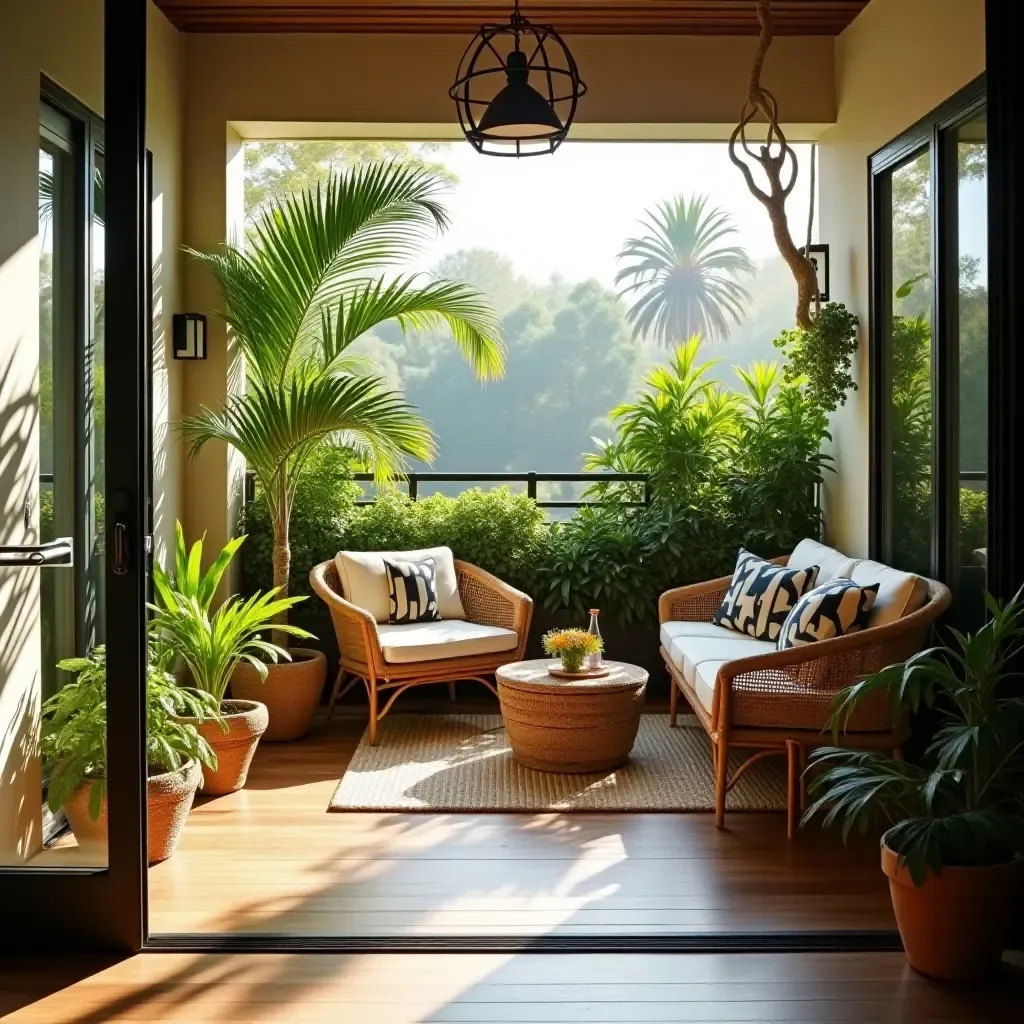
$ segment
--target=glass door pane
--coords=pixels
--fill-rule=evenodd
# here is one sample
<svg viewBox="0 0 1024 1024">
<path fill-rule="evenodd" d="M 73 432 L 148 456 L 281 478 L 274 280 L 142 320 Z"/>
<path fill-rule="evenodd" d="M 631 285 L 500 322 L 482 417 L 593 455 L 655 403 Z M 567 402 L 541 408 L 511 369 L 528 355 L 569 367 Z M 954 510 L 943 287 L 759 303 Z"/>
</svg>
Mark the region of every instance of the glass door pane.
<svg viewBox="0 0 1024 1024">
<path fill-rule="evenodd" d="M 973 629 L 985 619 L 983 592 L 987 582 L 988 349 L 987 182 L 987 141 L 986 116 L 984 112 L 953 130 L 957 172 L 957 314 L 955 320 L 958 360 L 959 437 L 958 454 L 959 478 L 959 511 L 956 570 L 958 578 L 954 583 L 957 626 Z"/>
<path fill-rule="evenodd" d="M 105 532 L 104 528 L 105 378 L 104 368 L 105 302 L 104 156 L 100 149 L 94 147 L 92 155 L 91 194 L 92 200 L 90 270 L 90 334 L 84 355 L 83 376 L 83 442 L 81 454 L 84 481 L 82 522 L 84 562 L 81 575 L 82 599 L 81 629 L 84 633 L 81 646 L 85 649 L 105 641 Z"/>
<path fill-rule="evenodd" d="M 78 677 L 78 670 L 57 667 L 65 660 L 90 655 L 101 636 L 102 593 L 96 582 L 102 578 L 102 562 L 97 560 L 95 518 L 102 515 L 102 447 L 95 444 L 97 420 L 102 425 L 103 325 L 102 233 L 94 230 L 102 169 L 91 145 L 84 144 L 82 126 L 45 104 L 41 115 L 38 193 L 39 281 L 39 541 L 72 538 L 75 554 L 73 567 L 39 567 L 40 621 L 40 683 L 41 721 L 33 748 L 42 776 L 40 829 L 26 848 L 27 859 L 36 866 L 105 866 L 107 861 L 105 810 L 101 798 L 104 788 L 106 705 L 102 676 Z M 75 693 L 88 699 L 65 723 L 57 706 Z"/>
<path fill-rule="evenodd" d="M 933 491 L 932 396 L 932 214 L 930 168 L 930 150 L 926 149 L 893 170 L 890 176 L 891 203 L 888 213 L 891 240 L 886 283 L 892 311 L 888 344 L 890 390 L 888 415 L 891 434 L 890 523 L 891 562 L 898 567 L 931 576 L 932 572 Z"/>
</svg>

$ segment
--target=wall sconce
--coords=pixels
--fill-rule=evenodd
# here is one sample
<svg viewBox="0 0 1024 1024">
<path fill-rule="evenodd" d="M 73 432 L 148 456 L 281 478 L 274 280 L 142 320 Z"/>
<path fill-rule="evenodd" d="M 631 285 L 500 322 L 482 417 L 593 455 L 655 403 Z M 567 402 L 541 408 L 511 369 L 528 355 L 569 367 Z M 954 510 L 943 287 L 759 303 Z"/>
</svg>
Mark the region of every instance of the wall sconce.
<svg viewBox="0 0 1024 1024">
<path fill-rule="evenodd" d="M 173 359 L 178 360 L 206 360 L 206 315 L 196 313 L 175 313 L 173 317 Z"/>
<path fill-rule="evenodd" d="M 830 281 L 829 248 L 828 244 L 812 244 L 809 248 L 809 258 L 815 270 L 819 293 L 819 302 L 824 303 L 830 302 Z M 799 253 L 804 256 L 805 248 L 801 246 Z"/>
</svg>

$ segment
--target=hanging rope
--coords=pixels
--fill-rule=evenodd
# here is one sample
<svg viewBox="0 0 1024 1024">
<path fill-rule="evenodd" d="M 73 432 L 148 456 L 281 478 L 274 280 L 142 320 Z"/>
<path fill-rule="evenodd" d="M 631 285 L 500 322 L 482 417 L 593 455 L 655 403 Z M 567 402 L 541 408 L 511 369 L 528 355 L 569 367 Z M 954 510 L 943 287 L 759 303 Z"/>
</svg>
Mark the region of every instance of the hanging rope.
<svg viewBox="0 0 1024 1024">
<path fill-rule="evenodd" d="M 776 245 L 796 280 L 798 294 L 796 312 L 797 325 L 805 329 L 812 328 L 811 305 L 817 302 L 818 290 L 815 269 L 807 256 L 801 254 L 790 232 L 785 207 L 786 200 L 794 189 L 799 174 L 795 152 L 787 141 L 778 120 L 778 105 L 774 95 L 760 84 L 765 58 L 773 40 L 771 0 L 756 0 L 760 34 L 739 124 L 732 132 L 729 143 L 730 160 L 742 171 L 750 193 L 765 206 L 771 222 Z M 748 129 L 758 116 L 767 122 L 766 141 L 755 150 L 748 139 Z M 768 193 L 759 187 L 754 178 L 752 165 L 760 166 L 768 181 Z M 813 192 L 812 188 L 809 236 L 813 215 Z"/>
</svg>

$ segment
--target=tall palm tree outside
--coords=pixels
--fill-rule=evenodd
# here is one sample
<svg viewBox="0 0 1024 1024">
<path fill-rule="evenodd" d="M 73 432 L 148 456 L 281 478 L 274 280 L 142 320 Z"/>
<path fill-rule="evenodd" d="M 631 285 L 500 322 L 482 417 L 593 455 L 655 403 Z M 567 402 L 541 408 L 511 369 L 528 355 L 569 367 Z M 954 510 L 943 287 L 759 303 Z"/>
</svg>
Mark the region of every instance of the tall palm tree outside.
<svg viewBox="0 0 1024 1024">
<path fill-rule="evenodd" d="M 708 196 L 680 194 L 649 211 L 642 223 L 644 235 L 628 239 L 618 256 L 622 264 L 614 283 L 628 282 L 619 295 L 633 302 L 626 314 L 635 338 L 651 338 L 663 347 L 673 348 L 697 333 L 709 341 L 724 340 L 739 321 L 751 297 L 740 281 L 755 274 L 755 267 L 742 246 L 724 244 L 737 230 L 730 215 L 720 208 L 708 208 Z"/>
<path fill-rule="evenodd" d="M 407 457 L 430 461 L 436 451 L 432 431 L 413 406 L 348 350 L 355 340 L 385 320 L 396 320 L 404 331 L 446 327 L 479 380 L 501 377 L 505 360 L 498 319 L 486 298 L 468 285 L 446 280 L 425 282 L 398 269 L 431 235 L 448 227 L 448 216 L 437 198 L 446 182 L 424 168 L 389 162 L 357 167 L 334 176 L 322 187 L 305 190 L 270 205 L 256 223 L 243 248 L 229 244 L 216 254 L 190 253 L 216 276 L 226 303 L 225 318 L 247 361 L 246 394 L 231 396 L 220 410 L 205 409 L 180 424 L 193 458 L 211 440 L 225 441 L 239 451 L 254 471 L 269 509 L 274 531 L 273 570 L 280 597 L 287 596 L 290 567 L 289 524 L 296 487 L 310 454 L 323 442 L 350 447 L 382 482 L 402 471 Z M 274 641 L 284 647 L 288 639 L 281 633 Z"/>
</svg>

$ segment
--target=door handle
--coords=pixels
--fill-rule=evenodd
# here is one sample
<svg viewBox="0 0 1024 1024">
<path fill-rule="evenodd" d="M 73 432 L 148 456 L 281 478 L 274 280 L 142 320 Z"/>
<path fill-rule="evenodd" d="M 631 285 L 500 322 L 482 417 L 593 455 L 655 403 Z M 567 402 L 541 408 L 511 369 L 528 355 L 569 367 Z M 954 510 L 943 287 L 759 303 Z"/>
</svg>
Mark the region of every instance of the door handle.
<svg viewBox="0 0 1024 1024">
<path fill-rule="evenodd" d="M 123 575 L 128 574 L 130 562 L 130 554 L 127 525 L 121 520 L 114 523 L 114 551 L 113 572 L 117 575 Z"/>
<path fill-rule="evenodd" d="M 73 539 L 68 536 L 38 545 L 10 545 L 0 546 L 0 566 L 5 567 L 31 566 L 38 567 L 73 567 Z"/>
</svg>

